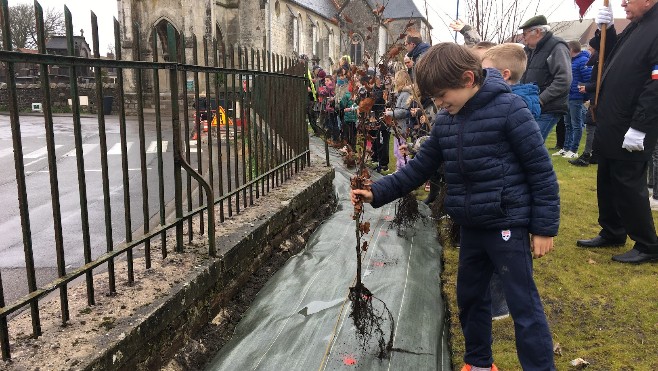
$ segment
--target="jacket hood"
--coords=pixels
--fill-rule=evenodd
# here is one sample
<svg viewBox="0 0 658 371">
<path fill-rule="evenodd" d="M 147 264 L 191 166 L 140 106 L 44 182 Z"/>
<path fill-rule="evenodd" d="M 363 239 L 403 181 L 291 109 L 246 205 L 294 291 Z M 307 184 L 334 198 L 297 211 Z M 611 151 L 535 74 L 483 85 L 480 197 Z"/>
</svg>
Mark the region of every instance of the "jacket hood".
<svg viewBox="0 0 658 371">
<path fill-rule="evenodd" d="M 586 61 L 588 61 L 590 57 L 590 53 L 589 52 L 585 50 L 581 50 L 575 57 L 572 57 L 572 61 L 579 59 L 583 59 Z"/>
<path fill-rule="evenodd" d="M 536 120 L 541 114 L 541 107 L 539 99 L 539 87 L 535 84 L 531 83 L 529 84 L 516 84 L 510 86 L 513 93 L 521 97 L 525 102 L 533 116 Z"/>
<path fill-rule="evenodd" d="M 405 86 L 401 89 L 400 89 L 399 93 L 405 92 L 411 94 L 413 94 L 413 87 L 409 85 Z"/>
<path fill-rule="evenodd" d="M 485 77 L 480 89 L 477 92 L 464 106 L 463 110 L 476 110 L 486 105 L 487 104 L 498 95 L 502 93 L 510 93 L 511 90 L 508 84 L 503 80 L 502 76 L 498 70 L 491 68 L 487 68 L 483 70 Z"/>
<path fill-rule="evenodd" d="M 408 54 L 409 57 L 415 60 L 416 58 L 422 54 L 428 49 L 430 48 L 430 45 L 424 42 L 419 43 L 421 44 L 416 45 L 416 47 L 410 52 Z"/>
<path fill-rule="evenodd" d="M 517 84 L 512 86 L 512 92 L 520 96 L 539 95 L 539 87 L 535 84 Z"/>
</svg>

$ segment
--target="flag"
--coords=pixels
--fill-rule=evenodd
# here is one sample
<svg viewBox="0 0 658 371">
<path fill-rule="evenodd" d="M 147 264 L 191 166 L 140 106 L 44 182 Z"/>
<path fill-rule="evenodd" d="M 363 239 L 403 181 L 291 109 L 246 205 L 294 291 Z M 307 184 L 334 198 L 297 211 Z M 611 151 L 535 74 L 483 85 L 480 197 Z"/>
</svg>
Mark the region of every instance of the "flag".
<svg viewBox="0 0 658 371">
<path fill-rule="evenodd" d="M 576 5 L 578 6 L 579 10 L 580 19 L 582 20 L 583 17 L 586 12 L 589 8 L 594 2 L 594 0 L 575 0 Z"/>
<path fill-rule="evenodd" d="M 658 80 L 658 65 L 655 65 L 652 72 L 652 79 L 654 80 Z"/>
</svg>

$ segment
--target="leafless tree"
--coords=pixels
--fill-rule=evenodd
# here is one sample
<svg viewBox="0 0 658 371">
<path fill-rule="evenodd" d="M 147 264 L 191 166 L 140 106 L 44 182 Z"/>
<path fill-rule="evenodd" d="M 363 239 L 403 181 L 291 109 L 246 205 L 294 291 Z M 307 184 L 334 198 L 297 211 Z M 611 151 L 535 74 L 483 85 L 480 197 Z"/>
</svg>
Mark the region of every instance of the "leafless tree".
<svg viewBox="0 0 658 371">
<path fill-rule="evenodd" d="M 35 48 L 37 44 L 37 36 L 35 11 L 33 6 L 26 4 L 11 6 L 9 9 L 10 26 L 12 43 L 13 48 Z M 64 33 L 64 17 L 62 12 L 51 9 L 44 10 L 44 27 L 46 39 L 55 35 L 59 35 Z"/>
<path fill-rule="evenodd" d="M 519 0 L 466 0 L 467 14 L 466 22 L 472 26 L 481 36 L 483 40 L 499 43 L 507 41 L 518 32 L 518 27 L 528 18 L 537 14 L 539 6 L 539 0 L 533 0 L 521 1 Z"/>
</svg>

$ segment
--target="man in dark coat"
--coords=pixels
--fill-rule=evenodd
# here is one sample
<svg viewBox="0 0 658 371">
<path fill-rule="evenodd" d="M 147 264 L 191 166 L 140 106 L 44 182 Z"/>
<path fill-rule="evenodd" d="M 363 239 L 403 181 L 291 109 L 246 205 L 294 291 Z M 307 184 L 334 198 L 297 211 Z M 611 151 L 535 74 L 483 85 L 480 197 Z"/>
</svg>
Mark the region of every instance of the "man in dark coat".
<svg viewBox="0 0 658 371">
<path fill-rule="evenodd" d="M 544 141 L 560 118 L 568 112 L 568 96 L 572 78 L 571 57 L 569 49 L 565 41 L 553 35 L 544 16 L 539 15 L 531 18 L 519 27 L 523 32 L 524 43 L 526 44 L 525 50 L 528 58 L 526 71 L 520 80 L 521 84 L 533 83 L 538 84 L 540 91 L 540 102 L 543 111 L 537 121 Z"/>
<path fill-rule="evenodd" d="M 420 36 L 417 36 L 412 33 L 408 35 L 407 34 L 404 44 L 407 51 L 406 55 L 410 57 L 414 63 L 414 64 L 418 62 L 419 57 L 423 54 L 429 49 L 430 45 L 427 43 L 423 42 Z"/>
<path fill-rule="evenodd" d="M 599 157 L 597 177 L 597 193 L 601 231 L 598 236 L 588 240 L 579 240 L 576 245 L 587 248 L 624 245 L 627 235 L 635 242 L 633 249 L 625 253 L 613 256 L 613 260 L 625 263 L 641 263 L 658 260 L 658 238 L 656 234 L 648 197 L 647 180 L 647 168 L 658 137 L 658 11 L 657 0 L 621 0 L 627 17 L 631 22 L 621 34 L 616 37 L 616 41 L 603 66 L 600 95 L 596 110 L 597 130 L 594 140 L 594 147 Z M 610 7 L 603 7 L 597 16 L 597 24 L 612 27 L 613 17 Z"/>
</svg>

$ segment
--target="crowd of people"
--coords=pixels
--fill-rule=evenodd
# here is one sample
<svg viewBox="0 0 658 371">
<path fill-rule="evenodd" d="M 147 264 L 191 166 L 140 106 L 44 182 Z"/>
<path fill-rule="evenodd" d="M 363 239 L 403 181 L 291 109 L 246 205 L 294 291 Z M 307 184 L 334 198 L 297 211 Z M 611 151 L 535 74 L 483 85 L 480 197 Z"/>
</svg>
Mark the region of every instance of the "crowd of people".
<svg viewBox="0 0 658 371">
<path fill-rule="evenodd" d="M 383 123 L 371 136 L 374 156 L 380 171 L 388 169 L 388 136 L 393 132 L 397 171 L 374 182 L 369 189 L 352 189 L 351 202 L 364 201 L 376 207 L 392 202 L 438 176 L 447 187 L 444 209 L 460 227 L 457 296 L 460 322 L 465 339 L 464 371 L 496 370 L 491 349 L 491 322 L 497 302 L 502 301 L 514 320 L 518 358 L 524 370 L 554 370 L 552 338 L 532 273 L 532 260 L 550 253 L 559 226 L 560 203 L 557 179 L 545 141 L 557 123 L 564 126 L 555 156 L 562 156 L 578 167 L 597 163 L 597 198 L 601 230 L 596 237 L 575 242 L 580 248 L 599 248 L 624 245 L 628 236 L 636 243 L 630 251 L 611 257 L 616 262 L 637 264 L 658 261 L 658 243 L 649 200 L 646 175 L 652 158 L 658 160 L 658 10 L 657 0 L 621 1 L 631 24 L 617 36 L 611 7 L 601 7 L 595 20 L 599 28 L 586 51 L 578 41 L 565 41 L 553 34 L 544 15 L 534 16 L 521 25 L 523 45 L 512 43 L 497 45 L 482 40 L 472 27 L 458 20 L 449 26 L 464 35 L 465 46 L 444 42 L 431 47 L 412 35 L 405 39 L 406 52 L 400 64 L 389 65 L 387 74 L 368 69 L 366 76 L 345 78 L 346 72 L 355 69 L 345 57 L 331 76 L 318 68 L 313 68 L 309 120 L 317 133 L 326 128 L 332 139 L 354 145 L 354 111 L 365 95 L 376 99 L 371 120 Z M 649 181 L 658 197 L 658 166 L 653 166 Z M 430 106 L 439 113 L 423 123 L 420 118 L 429 116 Z M 600 46 L 601 28 L 608 34 L 604 47 Z M 425 139 L 420 146 L 406 144 L 421 136 Z M 584 127 L 586 137 L 584 150 L 578 155 Z M 393 125 L 383 125 L 385 116 L 392 116 Z M 430 133 L 413 131 L 426 124 Z"/>
<path fill-rule="evenodd" d="M 356 147 L 357 112 L 359 103 L 362 99 L 370 97 L 375 101 L 369 119 L 369 144 L 371 148 L 371 163 L 377 172 L 389 172 L 389 144 L 393 135 L 393 141 L 396 169 L 401 168 L 406 162 L 407 154 L 398 148 L 429 133 L 429 125 L 436 110 L 430 99 L 423 99 L 412 81 L 413 65 L 430 45 L 421 41 L 419 36 L 410 33 L 405 40 L 405 45 L 408 51 L 403 62 L 391 61 L 383 67 L 376 68 L 365 63 L 357 65 L 351 61 L 349 56 L 343 56 L 330 72 L 317 65 L 309 68 L 309 102 L 307 112 L 309 122 L 316 135 L 325 135 L 330 144 L 345 151 L 349 145 L 353 151 Z"/>
</svg>

